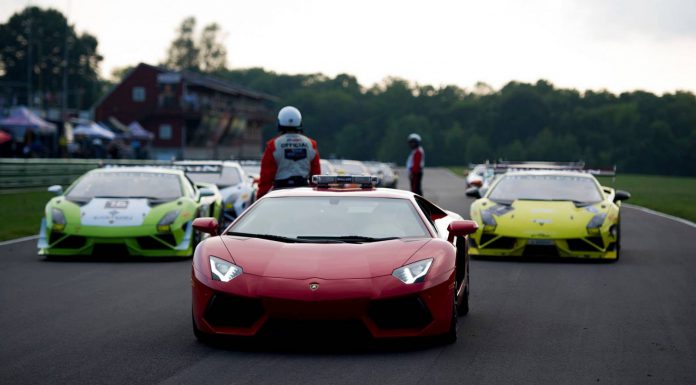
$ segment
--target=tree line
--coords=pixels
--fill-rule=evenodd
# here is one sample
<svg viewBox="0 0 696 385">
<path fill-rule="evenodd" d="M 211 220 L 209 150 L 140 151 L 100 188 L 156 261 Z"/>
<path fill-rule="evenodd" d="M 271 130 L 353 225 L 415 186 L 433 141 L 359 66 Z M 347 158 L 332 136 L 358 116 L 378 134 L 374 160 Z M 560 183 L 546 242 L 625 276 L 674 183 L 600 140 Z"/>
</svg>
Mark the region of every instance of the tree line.
<svg viewBox="0 0 696 385">
<path fill-rule="evenodd" d="M 223 32 L 217 24 L 208 24 L 196 35 L 196 20 L 191 16 L 182 22 L 161 64 L 176 70 L 184 69 L 211 74 L 278 97 L 275 108 L 288 104 L 302 109 L 306 133 L 318 140 L 322 155 L 358 159 L 377 159 L 402 164 L 407 156 L 406 136 L 415 131 L 422 136 L 428 165 L 461 165 L 499 159 L 564 161 L 581 160 L 594 167 L 618 167 L 621 172 L 675 175 L 696 175 L 696 99 L 692 92 L 682 91 L 660 95 L 638 90 L 617 94 L 606 91 L 585 91 L 557 88 L 545 80 L 529 83 L 511 82 L 497 90 L 480 83 L 469 89 L 451 85 L 437 87 L 417 84 L 398 78 L 390 78 L 371 86 L 361 85 L 353 75 L 341 74 L 332 77 L 321 74 L 281 74 L 259 68 L 229 70 Z M 27 52 L 31 52 L 37 64 L 31 70 L 32 84 L 41 85 L 44 93 L 59 93 L 63 66 L 68 65 L 68 83 L 80 92 L 74 94 L 74 106 L 80 108 L 90 107 L 106 89 L 107 80 L 98 77 L 98 66 L 102 58 L 97 51 L 97 39 L 87 33 L 77 34 L 59 11 L 28 7 L 0 25 L 0 86 L 27 82 Z M 269 138 L 275 134 L 275 126 L 264 127 L 264 137 Z M 115 82 L 127 72 L 127 67 L 114 71 Z"/>
<path fill-rule="evenodd" d="M 511 82 L 497 91 L 482 83 L 469 90 L 452 85 L 439 87 L 414 84 L 402 79 L 392 78 L 367 88 L 359 84 L 355 77 L 343 73 L 332 78 L 321 74 L 293 75 L 279 74 L 258 68 L 220 71 L 218 75 L 235 82 L 278 96 L 282 104 L 293 104 L 302 110 L 307 134 L 317 138 L 322 154 L 355 159 L 374 159 L 403 163 L 407 154 L 406 136 L 413 131 L 422 135 L 428 165 L 458 165 L 503 159 L 507 160 L 584 161 L 592 167 L 617 167 L 622 172 L 675 175 L 696 175 L 696 96 L 690 92 L 675 92 L 659 96 L 649 92 L 637 91 L 614 94 L 607 91 L 584 91 L 556 88 L 548 81 L 540 80 L 533 84 Z M 273 127 L 264 132 L 268 136 L 273 135 Z"/>
</svg>

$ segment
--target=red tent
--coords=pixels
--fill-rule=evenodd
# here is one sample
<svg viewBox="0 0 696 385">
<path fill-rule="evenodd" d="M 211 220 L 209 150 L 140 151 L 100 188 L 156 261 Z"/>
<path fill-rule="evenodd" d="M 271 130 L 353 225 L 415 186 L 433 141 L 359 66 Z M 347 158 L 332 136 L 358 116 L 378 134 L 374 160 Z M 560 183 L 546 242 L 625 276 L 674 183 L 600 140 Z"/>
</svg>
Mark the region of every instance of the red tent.
<svg viewBox="0 0 696 385">
<path fill-rule="evenodd" d="M 9 134 L 5 132 L 0 130 L 0 144 L 2 144 L 12 140 L 12 136 Z"/>
</svg>

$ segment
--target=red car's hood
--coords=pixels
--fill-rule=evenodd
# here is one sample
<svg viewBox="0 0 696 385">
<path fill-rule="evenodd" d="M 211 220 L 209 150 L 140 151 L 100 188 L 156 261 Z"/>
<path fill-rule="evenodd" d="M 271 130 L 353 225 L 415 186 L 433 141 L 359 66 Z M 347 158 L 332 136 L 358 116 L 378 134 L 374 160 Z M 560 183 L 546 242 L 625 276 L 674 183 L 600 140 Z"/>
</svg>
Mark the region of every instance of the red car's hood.
<svg viewBox="0 0 696 385">
<path fill-rule="evenodd" d="M 391 274 L 393 270 L 404 263 L 431 239 L 395 240 L 359 244 L 345 243 L 314 244 L 310 243 L 286 243 L 260 239 L 223 236 L 222 238 L 237 265 L 241 266 L 245 273 L 268 277 L 299 279 L 319 278 L 324 279 L 350 279 L 369 278 Z"/>
</svg>

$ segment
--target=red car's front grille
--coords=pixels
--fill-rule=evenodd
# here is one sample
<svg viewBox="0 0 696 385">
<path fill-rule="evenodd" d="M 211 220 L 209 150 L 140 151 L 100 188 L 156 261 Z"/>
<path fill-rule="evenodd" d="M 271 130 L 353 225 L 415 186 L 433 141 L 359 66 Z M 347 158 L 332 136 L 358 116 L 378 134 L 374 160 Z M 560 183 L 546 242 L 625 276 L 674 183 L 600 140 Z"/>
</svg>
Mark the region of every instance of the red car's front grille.
<svg viewBox="0 0 696 385">
<path fill-rule="evenodd" d="M 211 298 L 205 312 L 204 317 L 208 323 L 215 327 L 229 327 L 246 328 L 250 327 L 263 316 L 264 310 L 260 300 L 235 296 L 231 296 L 218 293 Z"/>
<path fill-rule="evenodd" d="M 268 320 L 258 334 L 259 337 L 293 339 L 299 339 L 303 341 L 308 338 L 312 338 L 318 340 L 334 341 L 338 340 L 353 341 L 360 339 L 366 339 L 372 336 L 370 332 L 360 320 L 293 320 L 272 318 Z"/>
<path fill-rule="evenodd" d="M 379 328 L 384 329 L 420 329 L 428 325 L 432 320 L 432 316 L 429 310 L 423 301 L 417 296 L 411 296 L 377 301 L 371 301 L 368 312 L 370 317 Z"/>
</svg>

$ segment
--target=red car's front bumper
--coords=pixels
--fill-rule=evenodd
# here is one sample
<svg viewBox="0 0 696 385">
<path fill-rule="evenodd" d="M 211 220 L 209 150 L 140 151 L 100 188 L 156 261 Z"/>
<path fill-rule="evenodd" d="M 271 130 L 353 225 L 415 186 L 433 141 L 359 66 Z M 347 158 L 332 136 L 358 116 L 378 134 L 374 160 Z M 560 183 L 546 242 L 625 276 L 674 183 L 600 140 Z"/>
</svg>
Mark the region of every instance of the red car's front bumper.
<svg viewBox="0 0 696 385">
<path fill-rule="evenodd" d="M 192 273 L 193 315 L 196 328 L 207 334 L 246 336 L 260 335 L 267 326 L 285 321 L 355 321 L 363 326 L 375 338 L 432 336 L 447 333 L 452 322 L 454 277 L 453 271 L 417 284 L 405 285 L 392 276 L 388 276 L 366 279 L 323 280 L 314 278 L 303 280 L 263 277 L 245 274 L 227 283 L 214 281 L 202 273 L 194 269 Z"/>
</svg>

